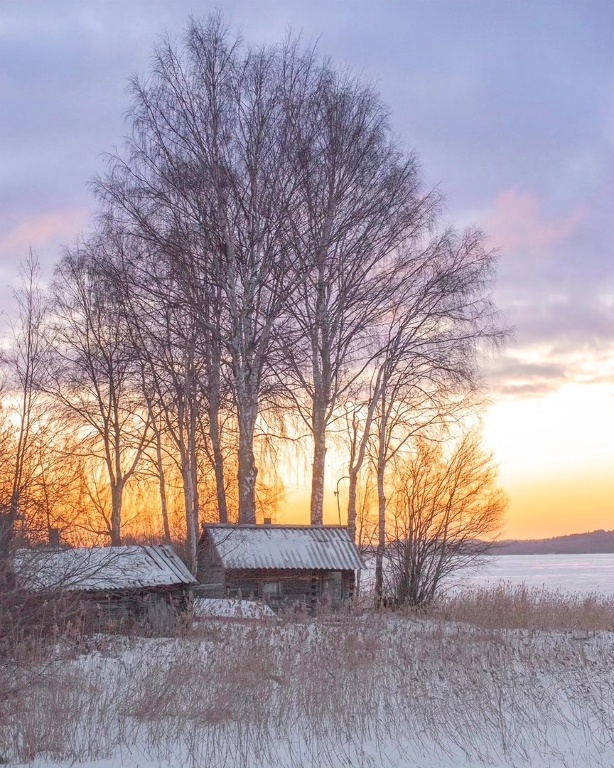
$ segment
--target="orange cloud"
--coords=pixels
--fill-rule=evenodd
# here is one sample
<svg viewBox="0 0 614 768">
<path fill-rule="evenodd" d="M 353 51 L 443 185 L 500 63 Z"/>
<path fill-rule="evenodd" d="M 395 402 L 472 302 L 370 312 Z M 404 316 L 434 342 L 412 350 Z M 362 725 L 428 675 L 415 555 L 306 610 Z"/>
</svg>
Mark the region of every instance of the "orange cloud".
<svg viewBox="0 0 614 768">
<path fill-rule="evenodd" d="M 486 225 L 494 245 L 505 250 L 526 250 L 543 249 L 569 237 L 588 213 L 585 206 L 579 206 L 567 216 L 557 219 L 546 220 L 540 201 L 535 194 L 524 192 L 515 187 L 499 194 L 495 200 L 491 211 L 486 220 Z"/>
<path fill-rule="evenodd" d="M 30 245 L 36 250 L 52 244 L 71 240 L 78 232 L 82 230 L 88 219 L 90 212 L 87 208 L 77 208 L 34 216 L 26 218 L 7 232 L 0 236 L 0 258 L 22 258 Z"/>
</svg>

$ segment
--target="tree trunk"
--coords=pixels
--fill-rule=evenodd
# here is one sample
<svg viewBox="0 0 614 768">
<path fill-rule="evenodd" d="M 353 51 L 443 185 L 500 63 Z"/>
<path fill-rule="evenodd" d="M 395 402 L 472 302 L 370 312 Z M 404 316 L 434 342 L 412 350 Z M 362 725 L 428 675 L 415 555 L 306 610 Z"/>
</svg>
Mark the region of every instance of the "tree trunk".
<svg viewBox="0 0 614 768">
<path fill-rule="evenodd" d="M 5 593 L 14 588 L 15 584 L 13 551 L 14 545 L 14 524 L 9 515 L 0 513 L 0 594 Z"/>
<path fill-rule="evenodd" d="M 191 570 L 194 574 L 196 568 L 197 558 L 198 530 L 198 503 L 194 472 L 190 461 L 182 462 L 182 470 L 186 524 L 186 542 L 188 558 L 188 564 Z"/>
<path fill-rule="evenodd" d="M 312 469 L 312 481 L 310 511 L 310 521 L 311 525 L 323 525 L 323 520 L 324 485 L 325 475 L 326 441 L 326 426 L 325 422 L 324 409 L 320 407 L 314 407 L 313 429 L 314 443 L 314 449 Z"/>
<path fill-rule="evenodd" d="M 326 447 L 327 411 L 330 402 L 331 384 L 330 337 L 329 319 L 327 313 L 327 301 L 326 248 L 322 247 L 317 257 L 318 265 L 318 277 L 316 289 L 316 303 L 314 317 L 314 327 L 311 333 L 313 383 L 312 425 L 314 445 L 310 515 L 311 525 L 323 525 L 323 515 Z M 330 230 L 331 220 L 329 218 L 323 239 L 326 243 Z"/>
<path fill-rule="evenodd" d="M 384 482 L 386 463 L 387 426 L 386 419 L 386 398 L 382 392 L 381 403 L 381 410 L 378 441 L 377 470 L 378 523 L 378 540 L 376 554 L 375 593 L 376 604 L 380 605 L 382 601 L 384 581 L 383 564 L 386 542 L 386 500 Z"/>
<path fill-rule="evenodd" d="M 187 489 L 189 493 L 189 500 L 186 496 L 186 524 L 188 563 L 192 572 L 196 574 L 197 562 L 197 554 L 199 535 L 199 508 L 197 449 L 196 441 L 197 423 L 196 407 L 192 399 L 189 408 L 188 439 L 188 458 L 186 470 Z"/>
<path fill-rule="evenodd" d="M 385 535 L 386 531 L 386 501 L 384 485 L 384 478 L 385 462 L 380 458 L 378 459 L 377 476 L 378 508 L 378 540 L 376 554 L 375 591 L 376 603 L 380 605 L 383 595 L 383 563 L 386 541 Z"/>
<path fill-rule="evenodd" d="M 121 517 L 122 505 L 123 485 L 121 481 L 117 481 L 111 485 L 111 500 L 112 504 L 111 515 L 111 529 L 110 534 L 111 546 L 122 546 L 121 531 Z"/>
<path fill-rule="evenodd" d="M 256 496 L 255 492 L 256 486 L 257 469 L 253 447 L 253 440 L 257 411 L 257 405 L 251 404 L 240 404 L 238 411 L 239 433 L 238 466 L 239 516 L 239 524 L 256 524 Z"/>
<path fill-rule="evenodd" d="M 355 413 L 353 418 L 354 434 L 352 441 L 348 474 L 349 480 L 348 507 L 348 532 L 354 542 L 356 537 L 356 511 L 358 478 L 363 465 L 367 447 L 369 440 L 376 406 L 379 400 L 383 373 L 383 369 L 379 368 L 369 403 L 362 435 L 358 438 L 358 424 Z M 355 449 L 358 444 L 358 450 Z"/>
<path fill-rule="evenodd" d="M 228 514 L 225 485 L 223 458 L 220 441 L 219 430 L 219 426 L 216 422 L 216 428 L 211 427 L 210 435 L 214 460 L 214 468 L 219 518 L 219 522 L 225 524 L 228 522 Z"/>
<path fill-rule="evenodd" d="M 198 528 L 198 501 L 195 428 L 195 408 L 193 404 L 186 406 L 186 401 L 190 398 L 185 396 L 185 392 L 190 390 L 186 384 L 179 403 L 177 418 L 178 423 L 177 446 L 179 450 L 186 524 L 186 543 L 188 562 L 188 566 L 194 574 L 197 562 Z"/>
<path fill-rule="evenodd" d="M 159 488 L 161 511 L 164 533 L 164 539 L 165 543 L 170 543 L 171 541 L 166 492 L 165 474 L 164 470 L 162 457 L 161 436 L 159 431 L 153 419 L 152 420 L 153 428 L 155 433 L 156 445 L 156 457 L 158 468 Z"/>
<path fill-rule="evenodd" d="M 222 310 L 222 303 L 221 289 L 217 287 L 211 290 L 205 309 L 206 322 L 210 329 L 205 329 L 206 337 L 207 398 L 209 422 L 209 437 L 211 445 L 215 478 L 219 523 L 228 523 L 228 514 L 225 485 L 224 460 L 221 447 L 220 418 L 222 354 L 220 343 L 220 318 Z"/>
<path fill-rule="evenodd" d="M 209 435 L 211 442 L 218 508 L 219 523 L 228 523 L 228 513 L 225 486 L 224 471 L 224 459 L 221 448 L 221 441 L 219 420 L 220 404 L 220 371 L 219 348 L 216 347 L 217 352 L 212 354 L 212 359 L 209 374 L 209 390 L 208 394 L 209 408 Z"/>
<path fill-rule="evenodd" d="M 348 509 L 347 522 L 349 535 L 352 541 L 356 541 L 356 509 L 357 499 L 358 469 L 351 469 L 349 475 L 348 504 Z"/>
</svg>

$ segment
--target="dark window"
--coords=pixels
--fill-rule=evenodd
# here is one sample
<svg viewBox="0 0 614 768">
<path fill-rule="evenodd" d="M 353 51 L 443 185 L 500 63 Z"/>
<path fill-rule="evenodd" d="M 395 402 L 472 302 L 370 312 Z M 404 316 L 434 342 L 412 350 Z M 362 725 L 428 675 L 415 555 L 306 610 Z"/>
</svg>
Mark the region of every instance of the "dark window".
<svg viewBox="0 0 614 768">
<path fill-rule="evenodd" d="M 342 574 L 339 570 L 334 572 L 328 572 L 324 573 L 323 577 L 322 592 L 323 596 L 335 599 L 340 599 L 342 596 Z"/>
<path fill-rule="evenodd" d="M 277 581 L 273 582 L 265 582 L 261 584 L 261 593 L 263 598 L 277 598 L 281 597 L 282 590 L 281 589 L 281 582 Z"/>
</svg>

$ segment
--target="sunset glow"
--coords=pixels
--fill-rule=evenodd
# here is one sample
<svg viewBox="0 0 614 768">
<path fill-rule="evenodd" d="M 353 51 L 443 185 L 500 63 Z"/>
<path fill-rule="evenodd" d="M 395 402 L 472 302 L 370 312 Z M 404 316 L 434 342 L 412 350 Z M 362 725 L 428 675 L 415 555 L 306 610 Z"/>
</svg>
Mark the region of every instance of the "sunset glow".
<svg viewBox="0 0 614 768">
<path fill-rule="evenodd" d="M 569 384 L 551 393 L 537 397 L 500 400 L 488 408 L 485 423 L 485 440 L 494 452 L 501 468 L 501 480 L 509 495 L 510 504 L 504 536 L 530 538 L 545 537 L 601 528 L 608 530 L 614 527 L 614 439 L 610 426 L 614 421 L 614 388 L 608 384 Z"/>
<path fill-rule="evenodd" d="M 484 420 L 484 445 L 493 452 L 500 469 L 500 480 L 510 500 L 501 538 L 544 538 L 591 530 L 614 528 L 614 436 L 607 425 L 614 424 L 614 387 L 610 384 L 576 382 L 539 396 L 500 397 L 485 409 Z M 310 481 L 308 458 L 292 461 L 282 467 L 282 477 L 286 485 L 286 494 L 276 518 L 280 522 L 304 524 L 308 522 Z M 325 494 L 325 519 L 328 524 L 339 523 L 339 510 L 335 493 L 339 479 L 341 520 L 344 524 L 347 483 L 341 458 L 331 445 L 328 455 L 328 476 Z"/>
</svg>

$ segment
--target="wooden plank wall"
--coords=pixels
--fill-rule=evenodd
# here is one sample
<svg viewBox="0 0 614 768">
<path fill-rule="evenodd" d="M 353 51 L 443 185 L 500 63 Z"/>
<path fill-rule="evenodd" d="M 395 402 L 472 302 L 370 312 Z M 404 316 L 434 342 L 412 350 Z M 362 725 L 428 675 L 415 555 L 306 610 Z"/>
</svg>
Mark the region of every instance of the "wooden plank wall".
<svg viewBox="0 0 614 768">
<path fill-rule="evenodd" d="M 281 596 L 267 596 L 268 602 L 282 604 L 302 603 L 312 604 L 319 600 L 324 599 L 324 572 L 315 570 L 270 569 L 238 570 L 226 571 L 221 578 L 217 569 L 208 577 L 213 581 L 219 582 L 223 577 L 225 590 L 223 594 L 228 597 L 246 599 L 263 599 L 263 584 L 268 583 L 279 582 L 281 586 Z M 354 571 L 341 571 L 341 594 L 334 602 L 338 602 L 352 598 L 354 591 Z"/>
</svg>

